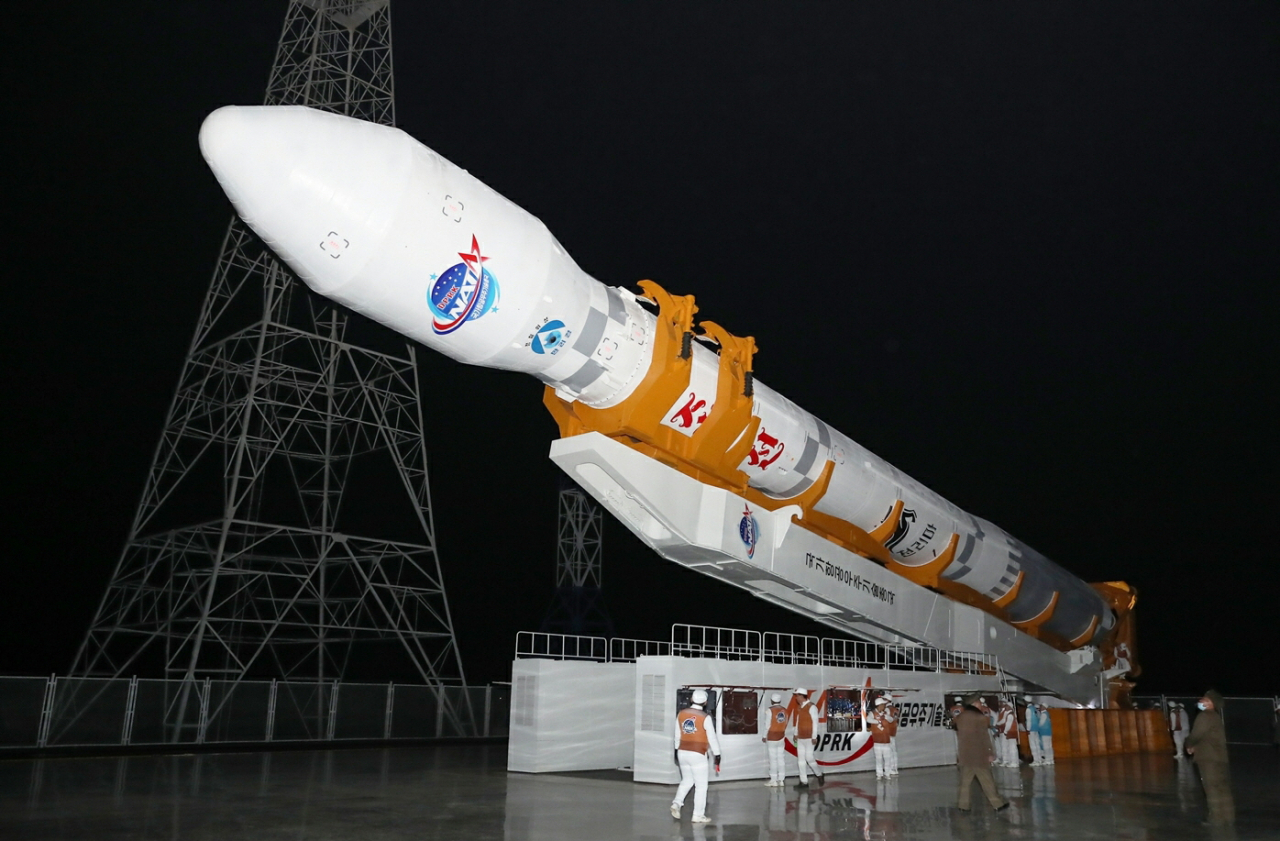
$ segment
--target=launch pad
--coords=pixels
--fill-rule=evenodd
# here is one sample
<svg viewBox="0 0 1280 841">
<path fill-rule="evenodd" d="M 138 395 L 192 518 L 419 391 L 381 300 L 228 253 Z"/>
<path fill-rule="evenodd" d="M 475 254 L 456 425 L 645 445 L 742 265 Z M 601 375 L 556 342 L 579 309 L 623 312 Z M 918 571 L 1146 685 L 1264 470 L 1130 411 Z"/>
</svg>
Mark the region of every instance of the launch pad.
<svg viewBox="0 0 1280 841">
<path fill-rule="evenodd" d="M 1013 807 L 995 815 L 975 795 L 975 811 L 967 816 L 956 810 L 954 767 L 905 769 L 896 783 L 878 784 L 871 772 L 837 775 L 807 791 L 766 788 L 752 780 L 711 785 L 708 812 L 714 821 L 705 827 L 671 819 L 667 811 L 674 786 L 634 783 L 616 772 L 532 775 L 508 772 L 504 744 L 349 750 L 11 761 L 0 763 L 0 835 L 11 841 L 64 838 L 147 839 L 240 837 L 377 841 L 410 837 L 491 841 L 577 841 L 581 839 L 835 839 L 890 838 L 930 841 L 957 838 L 1079 839 L 1158 838 L 1167 841 L 1202 839 L 1275 839 L 1280 807 L 1273 795 L 1280 783 L 1280 765 L 1267 747 L 1232 747 L 1237 824 L 1234 830 L 1216 831 L 1203 827 L 1203 797 L 1192 764 L 1157 755 L 1063 759 L 1052 769 L 997 769 L 996 783 Z"/>
</svg>

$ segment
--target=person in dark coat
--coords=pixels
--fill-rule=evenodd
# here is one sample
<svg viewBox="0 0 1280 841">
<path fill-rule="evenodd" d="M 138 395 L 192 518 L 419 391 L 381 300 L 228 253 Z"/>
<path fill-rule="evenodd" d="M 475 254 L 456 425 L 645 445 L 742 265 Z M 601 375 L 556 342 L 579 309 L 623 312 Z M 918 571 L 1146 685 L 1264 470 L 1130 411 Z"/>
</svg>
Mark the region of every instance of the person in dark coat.
<svg viewBox="0 0 1280 841">
<path fill-rule="evenodd" d="M 1208 807 L 1208 824 L 1234 824 L 1234 804 L 1230 784 L 1228 756 L 1222 713 L 1224 702 L 1222 696 L 1211 688 L 1196 704 L 1200 711 L 1194 720 L 1190 734 L 1184 743 L 1187 754 L 1191 755 L 1199 771 Z"/>
<path fill-rule="evenodd" d="M 988 716 L 979 710 L 976 698 L 965 698 L 964 708 L 954 720 L 957 737 L 957 764 L 959 769 L 958 808 L 963 812 L 970 811 L 970 789 L 972 781 L 976 778 L 992 808 L 999 811 L 1008 807 L 1010 803 L 998 794 L 990 767 L 995 755 L 988 727 L 990 722 Z"/>
</svg>

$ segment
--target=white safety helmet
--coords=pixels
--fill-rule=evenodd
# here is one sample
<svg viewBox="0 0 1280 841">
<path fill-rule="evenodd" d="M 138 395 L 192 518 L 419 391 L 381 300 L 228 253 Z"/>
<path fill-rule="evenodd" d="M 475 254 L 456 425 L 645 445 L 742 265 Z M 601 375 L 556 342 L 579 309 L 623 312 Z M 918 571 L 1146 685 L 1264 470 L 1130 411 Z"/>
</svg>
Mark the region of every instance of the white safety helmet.
<svg viewBox="0 0 1280 841">
<path fill-rule="evenodd" d="M 888 703 L 887 699 L 882 696 L 876 699 L 875 704 L 877 706 L 883 705 Z"/>
<path fill-rule="evenodd" d="M 771 703 L 781 703 L 781 695 L 775 692 L 771 694 Z"/>
<path fill-rule="evenodd" d="M 808 694 L 808 690 L 801 688 L 797 688 L 793 694 L 802 696 L 807 698 Z"/>
<path fill-rule="evenodd" d="M 1032 703 L 1032 696 L 1028 695 L 1024 695 L 1024 696 L 1023 700 L 1028 703 Z"/>
<path fill-rule="evenodd" d="M 708 700 L 708 695 L 705 689 L 695 689 L 692 695 L 692 703 L 698 705 L 705 705 Z"/>
</svg>

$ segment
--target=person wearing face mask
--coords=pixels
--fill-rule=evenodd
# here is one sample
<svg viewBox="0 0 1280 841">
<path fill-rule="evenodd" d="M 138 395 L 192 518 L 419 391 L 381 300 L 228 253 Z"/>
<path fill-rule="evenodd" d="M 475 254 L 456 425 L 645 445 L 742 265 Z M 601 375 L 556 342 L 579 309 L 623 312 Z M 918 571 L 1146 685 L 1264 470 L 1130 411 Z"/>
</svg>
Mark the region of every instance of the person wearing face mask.
<svg viewBox="0 0 1280 841">
<path fill-rule="evenodd" d="M 1191 755 L 1199 771 L 1206 798 L 1208 810 L 1208 824 L 1234 824 L 1234 805 L 1230 783 L 1228 757 L 1222 713 L 1224 704 L 1222 696 L 1211 688 L 1196 704 L 1200 711 L 1194 720 L 1190 734 L 1184 743 L 1187 754 Z"/>
</svg>

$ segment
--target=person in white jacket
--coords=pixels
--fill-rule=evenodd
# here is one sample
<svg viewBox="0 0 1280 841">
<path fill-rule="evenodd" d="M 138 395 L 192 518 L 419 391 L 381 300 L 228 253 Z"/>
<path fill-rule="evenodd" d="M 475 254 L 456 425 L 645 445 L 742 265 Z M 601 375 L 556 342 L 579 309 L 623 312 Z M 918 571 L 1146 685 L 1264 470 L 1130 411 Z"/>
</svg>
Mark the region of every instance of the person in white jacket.
<svg viewBox="0 0 1280 841">
<path fill-rule="evenodd" d="M 1044 764 L 1039 733 L 1037 728 L 1038 714 L 1035 704 L 1030 696 L 1024 696 L 1027 704 L 1024 721 L 1030 750 L 1032 755 L 1031 765 L 1039 766 Z"/>
<path fill-rule="evenodd" d="M 1182 703 L 1171 701 L 1168 704 L 1168 724 L 1175 747 L 1174 756 L 1180 759 L 1186 757 L 1184 743 L 1190 731 L 1190 725 L 1188 715 Z"/>
<path fill-rule="evenodd" d="M 1007 698 L 1002 698 L 996 721 L 997 741 L 997 760 L 995 764 L 1002 767 L 1019 768 L 1018 746 L 1018 730 L 1016 712 L 1013 706 Z"/>
<path fill-rule="evenodd" d="M 697 689 L 692 693 L 691 706 L 679 711 L 676 717 L 675 732 L 675 758 L 681 773 L 681 781 L 670 809 L 673 818 L 679 819 L 683 805 L 690 788 L 694 789 L 694 813 L 691 819 L 693 823 L 707 823 L 711 820 L 706 814 L 707 791 L 709 778 L 708 757 L 714 757 L 715 769 L 719 772 L 721 751 L 712 714 L 704 710 L 709 698 L 705 689 Z"/>
<path fill-rule="evenodd" d="M 808 689 L 798 688 L 793 693 L 799 700 L 799 707 L 792 719 L 789 729 L 796 747 L 800 782 L 797 788 L 808 788 L 808 771 L 811 770 L 821 784 L 823 777 L 814 757 L 814 748 L 818 735 L 818 714 L 817 707 L 809 697 Z"/>
<path fill-rule="evenodd" d="M 1055 764 L 1051 719 L 1046 704 L 1040 703 L 1036 707 L 1036 718 L 1035 725 L 1040 751 L 1040 757 L 1039 764 L 1043 766 Z"/>
<path fill-rule="evenodd" d="M 782 705 L 780 693 L 774 693 L 770 696 L 771 706 L 761 708 L 760 714 L 761 720 L 759 729 L 762 734 L 762 742 L 766 745 L 770 776 L 766 786 L 772 787 L 784 785 L 785 775 L 785 737 L 787 726 L 787 708 Z"/>
<path fill-rule="evenodd" d="M 891 747 L 891 733 L 893 720 L 888 711 L 888 698 L 880 697 L 875 700 L 873 708 L 866 714 L 865 722 L 872 737 L 877 779 L 885 779 L 889 777 L 892 761 L 890 757 Z"/>
</svg>

